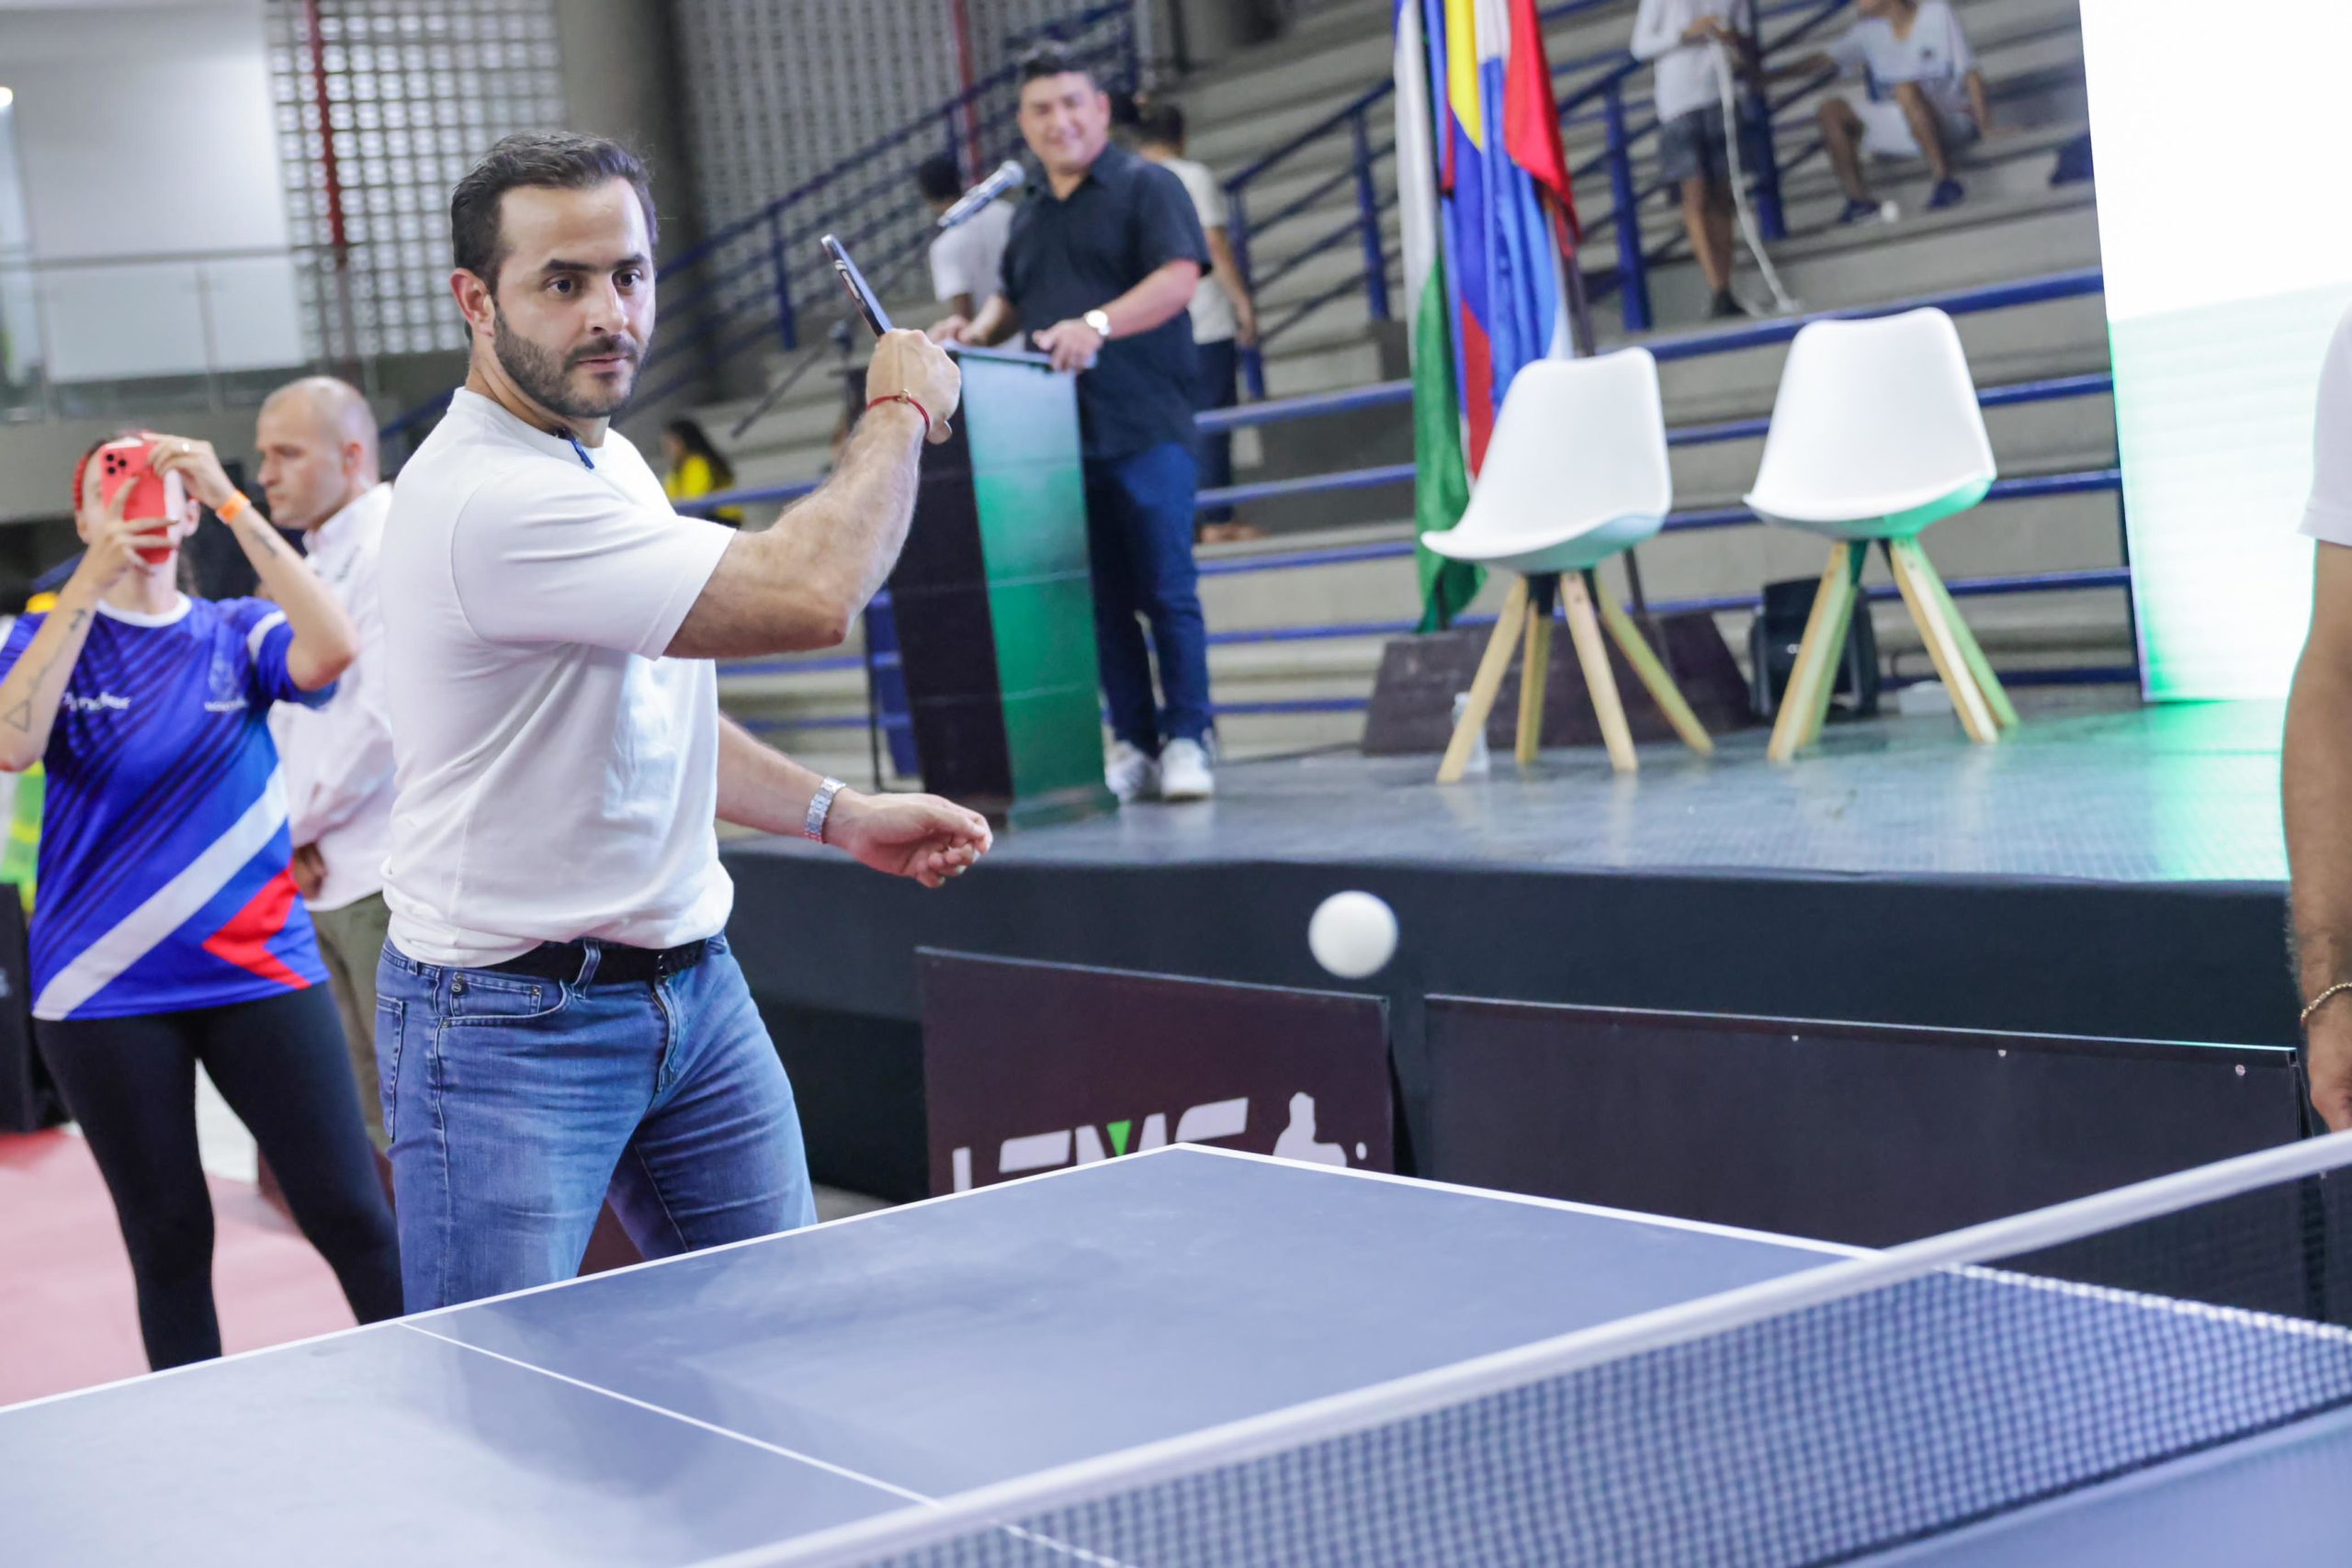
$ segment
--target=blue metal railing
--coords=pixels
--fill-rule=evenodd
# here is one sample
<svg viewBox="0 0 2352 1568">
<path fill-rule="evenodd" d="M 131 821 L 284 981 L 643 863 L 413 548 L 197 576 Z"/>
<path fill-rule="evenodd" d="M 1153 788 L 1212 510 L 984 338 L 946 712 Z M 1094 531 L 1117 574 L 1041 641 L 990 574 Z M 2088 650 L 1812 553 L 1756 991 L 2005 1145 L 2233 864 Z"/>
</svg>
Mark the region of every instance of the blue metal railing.
<svg viewBox="0 0 2352 1568">
<path fill-rule="evenodd" d="M 1662 359 L 1728 353 L 1784 341 L 1810 321 L 1870 317 L 1931 306 L 1959 316 L 2095 295 L 2104 287 L 2098 269 L 2082 269 L 2010 283 L 1694 333 L 1653 346 Z M 1410 401 L 1410 382 L 1395 381 L 1329 393 L 1252 404 L 1198 416 L 1204 432 L 1348 413 Z M 1356 544 L 1211 558 L 1199 564 L 1203 577 L 1243 575 L 1410 558 L 1416 548 L 1411 539 L 1383 539 Z M 2129 590 L 2130 570 L 2116 566 L 1956 580 L 1947 586 L 1961 597 Z M 1409 482 L 1414 469 L 1401 463 L 1201 492 L 1202 508 L 1251 500 Z M 1211 647 L 1406 636 L 1417 623 L 1396 620 L 1245 628 L 1210 633 Z M 1999 502 L 2120 491 L 2120 469 L 2106 468 L 2014 476 L 1995 482 L 1985 500 Z M 1979 405 L 1993 409 L 2112 394 L 2112 374 L 2088 371 L 1982 389 Z M 730 679 L 840 672 L 866 666 L 860 655 L 815 659 L 741 660 L 722 667 Z M 1762 438 L 1770 420 L 1747 419 L 1675 427 L 1668 432 L 1668 446 L 1690 446 Z M 1755 525 L 1760 520 L 1744 506 L 1690 509 L 1668 517 L 1665 532 L 1684 532 Z M 816 489 L 818 480 L 789 485 L 749 488 L 701 499 L 680 509 L 702 513 L 724 505 L 788 501 Z M 1214 705 L 1217 715 L 1356 711 L 1366 699 L 1341 697 Z M 2130 667 L 2028 671 L 2004 679 L 2020 684 L 2127 682 L 2136 675 Z M 1734 612 L 1756 606 L 1751 592 L 1650 604 L 1652 615 Z M 902 716 L 774 719 L 753 728 L 771 729 L 903 727 Z M 1871 599 L 1890 599 L 1897 591 L 1883 584 L 1864 591 Z M 876 671 L 898 667 L 894 652 L 872 660 Z M 1455 624 L 1475 628 L 1491 620 L 1471 615 Z"/>
<path fill-rule="evenodd" d="M 943 149 L 959 159 L 972 138 L 990 159 L 1017 153 L 1017 61 L 1010 60 L 970 87 L 888 132 L 758 209 L 739 217 L 661 263 L 661 284 L 683 291 L 660 302 L 665 332 L 641 367 L 637 406 L 646 408 L 691 387 L 755 345 L 798 348 L 808 298 L 830 275 L 830 265 L 813 244 L 819 232 L 834 231 L 860 255 L 869 276 L 880 279 L 921 252 L 930 238 L 928 217 L 911 198 L 910 165 L 916 152 Z M 1094 0 L 1093 4 L 1002 39 L 1006 56 L 1044 39 L 1059 40 L 1113 87 L 1132 86 L 1138 71 L 1135 0 Z M 379 434 L 387 446 L 438 416 L 448 401 L 446 393 L 395 416 Z"/>
<path fill-rule="evenodd" d="M 1792 339 L 1804 326 L 1820 321 L 1869 319 L 1931 308 L 1963 316 L 2100 295 L 2104 289 L 2102 269 L 2090 266 L 2000 284 L 1946 291 L 1899 301 L 1831 309 L 1654 340 L 1645 346 L 1662 363 L 1771 346 Z M 1410 403 L 1412 384 L 1400 379 L 1331 392 L 1248 404 L 1196 415 L 1198 428 L 1207 434 Z M 1411 464 L 1394 464 L 1200 492 L 1203 509 L 1273 497 L 1372 487 L 1411 479 Z M 1989 408 L 2109 390 L 2112 379 L 2103 373 L 1994 388 L 1981 395 Z M 721 507 L 790 502 L 813 491 L 823 481 L 812 479 L 775 486 L 749 487 L 707 496 L 679 508 L 704 516 Z M 1762 434 L 1764 421 L 1690 427 L 1668 434 L 1670 442 L 1688 445 Z"/>
<path fill-rule="evenodd" d="M 1356 239 L 1365 261 L 1363 273 L 1295 304 L 1262 327 L 1258 344 L 1243 355 L 1243 374 L 1252 399 L 1266 397 L 1261 346 L 1340 299 L 1362 293 L 1374 321 L 1390 319 L 1387 271 L 1392 256 L 1382 239 L 1381 220 L 1396 200 L 1393 186 L 1383 195 L 1376 175 L 1381 161 L 1394 152 L 1394 138 L 1374 138 L 1372 115 L 1393 98 L 1394 82 L 1381 82 L 1225 180 L 1230 237 L 1240 271 L 1254 291 L 1263 292 L 1313 259 Z M 1647 275 L 1673 246 L 1645 251 L 1636 216 L 1644 203 L 1668 188 L 1668 181 L 1638 186 L 1634 171 L 1636 148 L 1660 129 L 1654 113 L 1636 124 L 1628 111 L 1647 102 L 1629 85 L 1650 67 L 1615 48 L 1556 62 L 1551 70 L 1556 84 L 1600 73 L 1561 98 L 1563 125 L 1600 124 L 1606 137 L 1603 151 L 1573 168 L 1588 243 L 1614 227 L 1618 265 L 1593 291 L 1597 297 L 1616 289 L 1625 331 L 1645 331 L 1653 324 Z M 1760 156 L 1751 175 L 1759 223 L 1768 240 L 1785 237 L 1780 185 L 1783 169 L 1773 125 L 1777 115 L 1819 85 L 1809 82 L 1769 103 L 1749 96 L 1750 136 Z M 1302 154 L 1343 136 L 1348 140 L 1344 166 L 1269 214 L 1251 217 L 1250 188 Z M 1274 228 L 1311 215 L 1329 197 L 1347 185 L 1353 187 L 1356 209 L 1338 225 L 1303 242 L 1277 266 L 1259 274 L 1250 264 L 1252 246 Z M 1766 59 L 1808 39 L 1844 9 L 1843 0 L 1781 0 L 1760 12 L 1765 20 L 1807 12 L 1796 25 L 1758 45 Z M 1542 10 L 1546 25 L 1614 4 L 1614 0 L 1565 0 Z M 1607 209 L 1590 197 L 1592 176 L 1606 173 L 1609 196 Z M 1790 161 L 1792 164 L 1818 153 L 1817 142 Z"/>
</svg>

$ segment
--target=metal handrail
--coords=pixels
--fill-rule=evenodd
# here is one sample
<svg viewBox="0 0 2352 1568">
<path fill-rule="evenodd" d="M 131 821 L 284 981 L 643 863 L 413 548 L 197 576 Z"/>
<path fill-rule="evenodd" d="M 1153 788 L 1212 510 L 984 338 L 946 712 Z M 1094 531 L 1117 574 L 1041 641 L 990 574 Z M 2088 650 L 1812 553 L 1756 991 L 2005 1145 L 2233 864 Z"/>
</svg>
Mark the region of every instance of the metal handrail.
<svg viewBox="0 0 2352 1568">
<path fill-rule="evenodd" d="M 1261 290 L 1346 240 L 1351 231 L 1361 234 L 1366 261 L 1361 282 L 1373 321 L 1387 319 L 1387 254 L 1379 236 L 1381 216 L 1396 201 L 1393 190 L 1383 199 L 1374 189 L 1373 168 L 1394 152 L 1393 141 L 1374 150 L 1367 131 L 1368 114 L 1394 92 L 1393 81 L 1376 85 L 1225 181 L 1235 256 L 1246 281 Z M 1649 199 L 1659 186 L 1637 190 L 1632 180 L 1632 148 L 1659 129 L 1654 117 L 1636 130 L 1627 125 L 1625 84 L 1649 67 L 1623 50 L 1607 50 L 1554 64 L 1554 81 L 1601 69 L 1603 73 L 1558 104 L 1563 125 L 1598 117 L 1607 129 L 1603 151 L 1571 170 L 1578 183 L 1607 169 L 1613 209 L 1586 226 L 1588 241 Z M 1344 130 L 1355 144 L 1342 173 L 1252 225 L 1246 208 L 1249 186 L 1297 153 Z M 1251 272 L 1250 240 L 1304 213 L 1351 175 L 1358 186 L 1357 212 L 1290 255 L 1280 267 L 1261 277 Z M 1637 224 L 1620 225 L 1617 286 L 1625 329 L 1645 331 L 1651 323 L 1646 276 L 1650 259 L 1639 246 Z M 1263 346 L 1309 315 L 1351 292 L 1350 286 L 1328 288 L 1265 329 L 1241 359 L 1244 380 L 1253 400 L 1265 397 Z M 1784 237 L 1779 193 L 1781 173 L 1770 132 L 1775 107 L 1763 107 L 1765 156 L 1755 172 L 1759 216 L 1768 239 Z M 1804 39 L 1842 9 L 1842 0 L 1780 0 L 1761 10 L 1758 23 L 1799 11 L 1813 11 L 1804 21 L 1758 47 L 1765 58 Z M 1546 23 L 1601 6 L 1608 0 L 1573 0 L 1543 12 Z M 1790 102 L 1813 89 L 1810 84 L 1790 96 Z"/>
<path fill-rule="evenodd" d="M 2103 271 L 2088 266 L 2003 284 L 1959 289 L 1897 301 L 1818 310 L 1770 321 L 1700 331 L 1648 344 L 1651 354 L 1663 362 L 1743 351 L 1784 342 L 1815 321 L 1872 319 L 1933 307 L 1958 317 L 2102 293 Z M 1208 434 L 1410 402 L 1410 380 L 1396 380 L 1340 390 L 1250 404 L 1195 415 L 1197 428 Z M 1203 509 L 1250 500 L 1364 488 L 1409 480 L 1413 465 L 1397 464 L 1200 491 Z M 2112 392 L 2111 374 L 2085 373 L 2013 383 L 1979 391 L 1981 407 L 2002 407 Z M 678 511 L 701 515 L 727 506 L 794 501 L 819 489 L 823 480 L 810 479 L 775 486 L 745 487 L 681 503 Z M 1754 420 L 1681 427 L 1668 431 L 1669 445 L 1695 445 L 1761 436 L 1769 422 Z"/>
<path fill-rule="evenodd" d="M 975 81 L 970 86 L 881 135 L 767 203 L 726 223 L 659 264 L 660 276 L 683 277 L 727 246 L 759 236 L 807 204 L 922 135 L 946 128 L 950 144 L 962 145 L 967 111 L 1015 81 L 1020 64 L 1012 61 Z M 767 321 L 766 307 L 773 302 L 784 348 L 798 346 L 791 301 L 794 283 L 824 270 L 812 262 L 783 259 L 780 245 L 770 244 L 766 252 L 703 282 L 668 310 L 673 317 L 683 310 L 707 318 L 702 332 L 667 341 L 649 363 L 675 357 L 682 347 L 722 334 L 729 323 L 755 312 Z M 1138 0 L 1099 0 L 1094 4 L 1006 38 L 1008 42 L 1042 36 L 1074 37 L 1124 17 L 1128 24 L 1120 39 L 1086 49 L 1083 56 L 1091 62 L 1123 54 L 1132 69 L 1135 43 L 1134 11 Z M 446 393 L 404 411 L 379 428 L 382 440 L 401 435 L 441 412 L 447 400 Z M 773 289 L 758 297 L 727 300 L 722 292 L 763 262 L 776 274 Z M 903 177 L 903 170 L 871 177 L 842 198 L 849 211 L 873 200 Z M 698 362 L 707 372 L 761 339 L 750 334 Z M 660 395 L 666 396 L 694 380 L 692 372 L 663 384 Z M 1006 117 L 997 112 L 981 120 L 983 130 L 993 128 Z M 868 237 L 890 222 L 888 217 L 864 226 Z"/>
</svg>

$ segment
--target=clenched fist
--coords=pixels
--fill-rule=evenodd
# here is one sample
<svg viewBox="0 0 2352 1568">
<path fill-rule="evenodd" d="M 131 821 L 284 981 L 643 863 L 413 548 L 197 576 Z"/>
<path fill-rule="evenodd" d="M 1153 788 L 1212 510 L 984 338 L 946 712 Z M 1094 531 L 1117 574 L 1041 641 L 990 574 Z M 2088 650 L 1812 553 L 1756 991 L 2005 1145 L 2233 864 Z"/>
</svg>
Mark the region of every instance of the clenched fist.
<svg viewBox="0 0 2352 1568">
<path fill-rule="evenodd" d="M 960 370 L 950 355 L 921 332 L 899 330 L 884 334 L 877 342 L 866 376 L 867 402 L 904 395 L 912 399 L 930 418 L 929 439 L 933 445 L 944 442 L 950 436 L 950 418 L 960 399 Z"/>
</svg>

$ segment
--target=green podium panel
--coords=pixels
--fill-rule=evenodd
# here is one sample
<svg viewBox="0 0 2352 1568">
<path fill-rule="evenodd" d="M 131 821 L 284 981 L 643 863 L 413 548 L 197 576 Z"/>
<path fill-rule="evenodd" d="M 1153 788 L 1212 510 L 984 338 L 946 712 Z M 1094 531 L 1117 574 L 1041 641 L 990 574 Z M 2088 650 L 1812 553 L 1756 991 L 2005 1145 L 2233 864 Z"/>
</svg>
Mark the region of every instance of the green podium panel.
<svg viewBox="0 0 2352 1568">
<path fill-rule="evenodd" d="M 916 746 L 925 787 L 1016 826 L 1060 820 L 1116 808 L 1102 779 L 1103 750 L 1075 379 L 1053 372 L 1042 355 L 1011 351 L 962 349 L 963 402 L 951 440 L 925 452 L 910 534 L 889 581 Z"/>
</svg>

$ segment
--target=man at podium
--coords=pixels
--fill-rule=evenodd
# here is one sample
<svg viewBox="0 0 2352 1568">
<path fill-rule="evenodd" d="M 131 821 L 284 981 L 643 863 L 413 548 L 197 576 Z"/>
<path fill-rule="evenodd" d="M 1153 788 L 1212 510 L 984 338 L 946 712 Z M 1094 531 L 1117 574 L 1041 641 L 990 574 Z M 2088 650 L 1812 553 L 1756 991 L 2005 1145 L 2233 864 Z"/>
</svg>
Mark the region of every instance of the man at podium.
<svg viewBox="0 0 2352 1568">
<path fill-rule="evenodd" d="M 1046 49 L 1023 62 L 1019 115 L 1025 141 L 1045 169 L 1047 182 L 1016 209 L 1002 262 L 1002 287 L 970 321 L 953 316 L 933 327 L 934 339 L 986 346 L 1021 333 L 1060 370 L 1076 372 L 1100 668 L 1114 738 L 1104 776 L 1119 798 L 1205 799 L 1213 791 L 1206 640 L 1193 551 L 1198 468 L 1193 393 L 1197 370 L 1187 308 L 1209 264 L 1206 242 L 1189 196 L 1175 175 L 1110 142 L 1110 101 L 1088 71 L 1064 53 Z M 1148 649 L 1138 617 L 1151 626 Z"/>
</svg>

